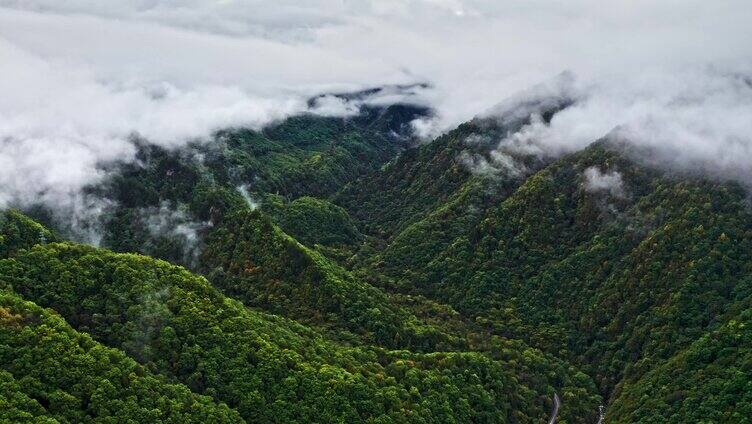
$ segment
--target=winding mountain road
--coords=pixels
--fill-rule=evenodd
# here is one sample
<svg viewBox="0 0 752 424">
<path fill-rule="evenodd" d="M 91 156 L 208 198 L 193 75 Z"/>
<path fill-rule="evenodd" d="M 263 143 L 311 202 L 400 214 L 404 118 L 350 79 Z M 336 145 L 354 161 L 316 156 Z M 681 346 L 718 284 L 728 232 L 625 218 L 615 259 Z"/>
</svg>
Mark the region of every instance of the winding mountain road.
<svg viewBox="0 0 752 424">
<path fill-rule="evenodd" d="M 553 400 L 553 406 L 550 419 L 549 418 L 548 424 L 555 424 L 557 419 L 560 405 L 560 400 L 557 393 L 554 393 Z M 604 420 L 605 416 L 605 409 L 603 405 L 599 405 L 599 416 L 598 420 L 596 424 L 602 424 Z"/>
<path fill-rule="evenodd" d="M 553 407 L 551 415 L 551 417 L 549 420 L 548 424 L 555 424 L 557 418 L 560 405 L 560 400 L 558 396 L 558 394 L 554 393 L 553 400 Z"/>
</svg>

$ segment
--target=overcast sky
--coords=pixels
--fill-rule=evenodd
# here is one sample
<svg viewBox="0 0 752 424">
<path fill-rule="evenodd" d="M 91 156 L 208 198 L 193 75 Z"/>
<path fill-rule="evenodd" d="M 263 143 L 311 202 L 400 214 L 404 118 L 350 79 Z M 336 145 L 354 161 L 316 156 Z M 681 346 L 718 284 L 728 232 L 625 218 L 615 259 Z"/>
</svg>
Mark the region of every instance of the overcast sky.
<svg viewBox="0 0 752 424">
<path fill-rule="evenodd" d="M 476 115 L 513 94 L 569 70 L 584 101 L 549 126 L 526 129 L 527 133 L 563 150 L 581 147 L 617 125 L 626 124 L 635 138 L 674 146 L 689 157 L 729 155 L 718 162 L 740 168 L 739 155 L 752 153 L 752 105 L 749 80 L 752 55 L 752 6 L 748 0 L 510 1 L 416 0 L 331 1 L 245 0 L 0 0 L 0 182 L 0 205 L 16 198 L 75 191 L 98 176 L 96 162 L 133 154 L 125 139 L 134 132 L 162 145 L 177 145 L 229 125 L 260 127 L 273 120 L 305 110 L 305 97 L 323 92 L 398 83 L 429 82 L 434 87 L 412 100 L 433 106 L 439 115 L 431 128 L 442 131 Z M 326 113 L 347 113 L 331 104 Z"/>
</svg>

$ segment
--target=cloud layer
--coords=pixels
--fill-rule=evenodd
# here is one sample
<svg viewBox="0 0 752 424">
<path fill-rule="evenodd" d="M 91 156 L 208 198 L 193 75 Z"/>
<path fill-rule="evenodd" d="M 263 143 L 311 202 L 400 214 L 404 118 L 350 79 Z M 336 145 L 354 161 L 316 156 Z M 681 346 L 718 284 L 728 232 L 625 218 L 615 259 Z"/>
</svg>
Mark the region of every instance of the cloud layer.
<svg viewBox="0 0 752 424">
<path fill-rule="evenodd" d="M 739 68 L 734 72 L 711 66 L 690 66 L 673 70 L 647 69 L 635 76 L 616 74 L 588 80 L 564 78 L 556 78 L 522 94 L 522 98 L 546 98 L 549 104 L 567 105 L 548 122 L 538 118 L 501 140 L 494 152 L 511 149 L 522 150 L 554 156 L 579 150 L 596 140 L 606 137 L 628 142 L 640 148 L 640 159 L 652 164 L 686 172 L 703 173 L 752 185 L 752 80 L 750 71 Z M 486 115 L 509 119 L 510 111 L 528 110 L 513 101 L 491 109 Z"/>
<path fill-rule="evenodd" d="M 547 148 L 564 151 L 579 148 L 619 126 L 622 132 L 639 141 L 679 151 L 683 162 L 746 170 L 742 159 L 751 153 L 749 63 L 752 56 L 752 11 L 747 0 L 708 1 L 614 1 L 574 0 L 566 3 L 547 1 L 379 0 L 354 2 L 337 0 L 291 1 L 122 0 L 114 3 L 91 0 L 0 0 L 0 93 L 0 203 L 62 198 L 99 177 L 96 162 L 133 155 L 128 137 L 137 134 L 163 146 L 176 146 L 225 126 L 242 125 L 258 128 L 273 120 L 308 109 L 306 99 L 318 93 L 360 89 L 381 84 L 431 83 L 413 100 L 435 107 L 438 120 L 417 125 L 426 136 L 450 128 L 529 86 L 569 69 L 576 78 L 578 102 L 547 125 L 540 122 L 526 128 L 517 138 L 536 137 Z M 352 114 L 352 109 L 330 97 L 320 104 L 320 114 Z"/>
</svg>

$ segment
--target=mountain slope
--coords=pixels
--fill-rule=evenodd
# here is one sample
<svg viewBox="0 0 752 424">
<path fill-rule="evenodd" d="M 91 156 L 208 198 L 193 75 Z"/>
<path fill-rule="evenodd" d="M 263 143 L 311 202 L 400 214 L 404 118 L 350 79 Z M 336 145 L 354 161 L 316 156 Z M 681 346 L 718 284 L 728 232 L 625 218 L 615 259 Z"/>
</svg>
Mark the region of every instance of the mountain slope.
<svg viewBox="0 0 752 424">
<path fill-rule="evenodd" d="M 360 274 L 383 273 L 382 285 L 446 302 L 490 328 L 493 333 L 527 340 L 532 345 L 564 356 L 593 373 L 605 395 L 668 360 L 720 323 L 719 319 L 747 289 L 752 261 L 748 254 L 751 217 L 742 187 L 689 175 L 675 175 L 639 163 L 639 157 L 625 145 L 610 141 L 598 142 L 587 149 L 561 158 L 537 171 L 523 163 L 529 172 L 515 184 L 510 175 L 467 175 L 447 192 L 443 182 L 457 174 L 463 153 L 440 139 L 437 145 L 422 150 L 422 159 L 411 158 L 413 165 L 382 169 L 375 180 L 405 179 L 421 186 L 435 180 L 443 197 L 407 220 L 395 218 L 396 225 L 361 214 L 347 199 L 378 195 L 366 185 L 355 187 L 361 194 L 346 194 L 343 203 L 367 225 L 385 228 L 383 245 L 361 265 Z M 415 199 L 408 183 L 388 196 Z M 433 161 L 443 161 L 443 166 L 425 166 Z M 405 169 L 416 170 L 405 177 Z"/>
<path fill-rule="evenodd" d="M 335 327 L 338 331 L 347 330 L 361 334 L 372 343 L 390 347 L 398 347 L 422 350 L 439 350 L 461 345 L 461 341 L 455 340 L 438 329 L 421 323 L 407 311 L 393 304 L 383 292 L 358 280 L 349 273 L 320 254 L 305 247 L 284 233 L 259 211 L 242 210 L 228 216 L 212 230 L 207 239 L 201 262 L 207 270 L 206 275 L 215 286 L 248 305 L 262 308 L 270 312 L 311 323 L 321 323 Z"/>
<path fill-rule="evenodd" d="M 288 320 L 249 310 L 238 302 L 225 298 L 204 280 L 174 266 L 135 255 L 121 255 L 82 246 L 51 244 L 20 252 L 14 258 L 0 261 L 0 275 L 19 293 L 59 312 L 78 330 L 88 332 L 97 340 L 122 349 L 150 369 L 182 382 L 196 392 L 208 394 L 238 410 L 245 420 L 268 422 L 327 422 L 341 419 L 357 422 L 368 418 L 395 421 L 437 421 L 473 419 L 477 422 L 494 422 L 500 419 L 530 421 L 544 415 L 551 388 L 545 370 L 530 380 L 531 388 L 518 381 L 519 371 L 479 353 L 435 353 L 424 355 L 401 351 L 343 348 L 324 339 L 314 331 Z M 562 414 L 573 419 L 592 415 L 597 401 L 585 376 L 575 376 L 576 371 L 558 368 L 571 376 L 553 374 L 563 389 L 578 395 Z M 549 367 L 547 362 L 538 360 L 536 366 Z"/>
<path fill-rule="evenodd" d="M 744 423 L 749 422 L 752 415 L 752 348 L 751 327 L 752 310 L 746 310 L 742 314 L 701 337 L 680 353 L 653 369 L 636 381 L 625 385 L 610 407 L 608 413 L 608 422 L 657 422 L 678 423 L 707 421 L 712 422 L 731 422 Z"/>
<path fill-rule="evenodd" d="M 143 256 L 117 253 L 69 243 L 18 212 L 7 212 L 0 222 L 0 277 L 20 296 L 59 313 L 81 336 L 123 351 L 157 378 L 225 403 L 248 422 L 540 422 L 550 413 L 554 393 L 561 401 L 558 422 L 595 422 L 602 397 L 608 422 L 742 422 L 749 407 L 747 332 L 752 301 L 752 224 L 748 188 L 733 183 L 658 167 L 649 152 L 610 136 L 576 152 L 549 154 L 535 141 L 514 135 L 528 123 L 544 124 L 569 105 L 564 97 L 507 105 L 497 114 L 475 119 L 427 144 L 411 147 L 407 132 L 415 111 L 409 108 L 370 109 L 350 119 L 297 116 L 258 132 L 234 128 L 219 132 L 213 142 L 169 152 L 139 140 L 139 163 L 116 165 L 108 180 L 86 191 L 105 211 L 103 244 L 121 252 L 140 252 L 188 266 L 194 272 Z M 44 414 L 6 365 L 0 375 L 12 389 L 0 392 L 13 414 Z"/>
<path fill-rule="evenodd" d="M 2 384 L 0 391 L 0 419 L 7 422 L 20 422 L 32 419 L 39 422 L 195 422 L 241 422 L 240 417 L 224 405 L 217 405 L 208 397 L 196 395 L 183 385 L 169 383 L 149 372 L 119 351 L 102 346 L 87 335 L 76 332 L 56 314 L 21 299 L 12 293 L 0 291 L 0 380 Z"/>
</svg>

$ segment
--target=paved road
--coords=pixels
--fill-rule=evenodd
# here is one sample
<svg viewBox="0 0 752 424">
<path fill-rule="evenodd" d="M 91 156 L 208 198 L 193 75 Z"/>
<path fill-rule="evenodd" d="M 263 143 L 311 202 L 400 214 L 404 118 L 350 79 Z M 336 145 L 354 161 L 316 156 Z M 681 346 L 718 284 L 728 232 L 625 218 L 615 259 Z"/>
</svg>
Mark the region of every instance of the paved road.
<svg viewBox="0 0 752 424">
<path fill-rule="evenodd" d="M 558 394 L 554 393 L 553 402 L 553 407 L 550 419 L 549 418 L 548 424 L 555 424 L 557 418 L 560 405 L 560 400 Z M 605 416 L 605 410 L 602 404 L 599 408 L 599 416 L 598 420 L 596 424 L 602 424 Z"/>
<path fill-rule="evenodd" d="M 554 392 L 553 403 L 553 408 L 549 422 L 549 424 L 555 424 L 557 417 L 560 405 L 560 400 L 557 394 L 555 393 Z"/>
</svg>

